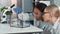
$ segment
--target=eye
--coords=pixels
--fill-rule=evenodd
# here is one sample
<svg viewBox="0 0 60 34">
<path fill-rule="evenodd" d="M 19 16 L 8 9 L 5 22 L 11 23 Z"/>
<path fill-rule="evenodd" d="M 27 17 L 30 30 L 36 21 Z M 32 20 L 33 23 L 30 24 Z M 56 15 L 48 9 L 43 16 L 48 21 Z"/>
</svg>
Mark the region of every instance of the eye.
<svg viewBox="0 0 60 34">
<path fill-rule="evenodd" d="M 46 14 L 50 12 L 45 12 L 42 14 Z"/>
<path fill-rule="evenodd" d="M 37 13 L 39 12 L 35 13 L 37 15 L 40 13 Z"/>
</svg>

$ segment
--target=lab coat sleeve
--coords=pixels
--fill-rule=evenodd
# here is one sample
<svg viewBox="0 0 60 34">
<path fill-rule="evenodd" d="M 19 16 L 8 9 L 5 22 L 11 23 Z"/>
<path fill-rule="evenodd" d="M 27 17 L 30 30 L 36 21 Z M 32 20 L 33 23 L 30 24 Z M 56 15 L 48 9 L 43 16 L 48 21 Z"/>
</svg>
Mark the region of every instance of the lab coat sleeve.
<svg viewBox="0 0 60 34">
<path fill-rule="evenodd" d="M 36 21 L 34 17 L 34 26 L 38 26 Z"/>
<path fill-rule="evenodd" d="M 53 34 L 60 34 L 60 25 L 59 23 L 56 29 L 54 29 Z"/>
<path fill-rule="evenodd" d="M 56 34 L 60 34 L 60 23 L 58 28 L 57 26 L 56 33 Z"/>
</svg>

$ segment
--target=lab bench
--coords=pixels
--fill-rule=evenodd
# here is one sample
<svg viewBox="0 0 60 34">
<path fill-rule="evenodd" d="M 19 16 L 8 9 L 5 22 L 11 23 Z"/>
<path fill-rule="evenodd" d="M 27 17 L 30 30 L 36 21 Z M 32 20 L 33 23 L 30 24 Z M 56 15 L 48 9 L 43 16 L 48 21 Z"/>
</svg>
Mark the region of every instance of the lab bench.
<svg viewBox="0 0 60 34">
<path fill-rule="evenodd" d="M 30 27 L 22 28 L 10 27 L 10 25 L 8 24 L 0 24 L 0 33 L 5 34 L 17 33 L 39 33 L 43 32 L 43 30 L 34 26 L 31 25 Z"/>
</svg>

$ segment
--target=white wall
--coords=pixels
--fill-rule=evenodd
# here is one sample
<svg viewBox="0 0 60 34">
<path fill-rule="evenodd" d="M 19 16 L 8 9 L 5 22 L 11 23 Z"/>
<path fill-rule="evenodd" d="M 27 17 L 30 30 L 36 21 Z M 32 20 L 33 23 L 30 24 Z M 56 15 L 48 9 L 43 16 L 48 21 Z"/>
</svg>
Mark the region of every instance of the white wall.
<svg viewBox="0 0 60 34">
<path fill-rule="evenodd" d="M 11 2 L 10 0 L 0 0 L 1 5 L 6 6 L 10 6 Z"/>
</svg>

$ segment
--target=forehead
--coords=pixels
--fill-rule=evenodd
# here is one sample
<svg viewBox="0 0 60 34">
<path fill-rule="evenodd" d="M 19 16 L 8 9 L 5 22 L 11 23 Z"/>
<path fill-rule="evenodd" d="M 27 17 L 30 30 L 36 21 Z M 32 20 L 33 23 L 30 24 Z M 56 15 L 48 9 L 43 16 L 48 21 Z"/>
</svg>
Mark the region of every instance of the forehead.
<svg viewBox="0 0 60 34">
<path fill-rule="evenodd" d="M 52 10 L 48 8 L 45 8 L 44 13 L 51 13 Z"/>
<path fill-rule="evenodd" d="M 34 12 L 39 12 L 41 11 L 37 8 L 34 8 Z"/>
</svg>

